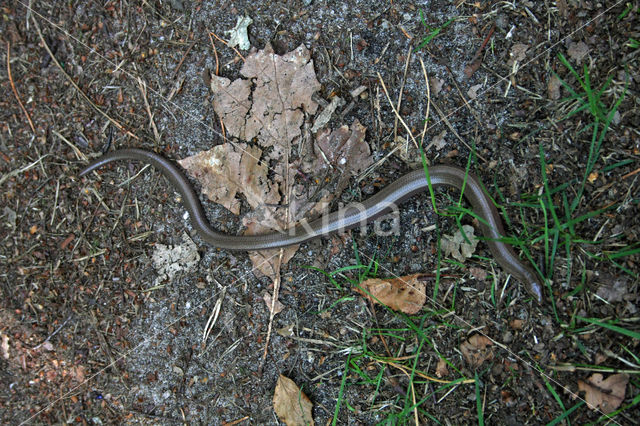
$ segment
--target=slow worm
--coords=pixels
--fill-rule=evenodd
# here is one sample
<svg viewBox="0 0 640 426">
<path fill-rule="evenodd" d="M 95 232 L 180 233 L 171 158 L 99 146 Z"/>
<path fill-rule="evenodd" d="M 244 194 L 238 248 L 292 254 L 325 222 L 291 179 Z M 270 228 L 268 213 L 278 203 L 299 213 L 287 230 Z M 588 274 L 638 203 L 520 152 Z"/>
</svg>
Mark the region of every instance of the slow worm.
<svg viewBox="0 0 640 426">
<path fill-rule="evenodd" d="M 278 248 L 296 244 L 337 231 L 349 229 L 372 220 L 390 211 L 392 207 L 398 205 L 413 195 L 426 190 L 429 185 L 424 170 L 416 170 L 405 175 L 384 188 L 361 204 L 351 205 L 309 223 L 305 223 L 283 233 L 275 232 L 262 235 L 233 236 L 217 232 L 213 229 L 207 218 L 199 199 L 192 186 L 183 173 L 173 162 L 153 152 L 139 149 L 124 149 L 111 152 L 93 161 L 78 174 L 82 176 L 111 162 L 122 160 L 136 160 L 153 165 L 170 181 L 174 188 L 182 197 L 184 205 L 189 213 L 193 227 L 202 239 L 209 244 L 223 249 L 247 251 Z M 437 165 L 428 168 L 431 187 L 449 186 L 463 191 L 480 221 L 483 234 L 492 253 L 499 265 L 526 286 L 527 290 L 538 302 L 542 301 L 542 279 L 531 267 L 526 265 L 519 259 L 512 246 L 502 241 L 506 235 L 498 212 L 491 199 L 486 195 L 479 179 L 462 168 L 448 165 Z"/>
</svg>

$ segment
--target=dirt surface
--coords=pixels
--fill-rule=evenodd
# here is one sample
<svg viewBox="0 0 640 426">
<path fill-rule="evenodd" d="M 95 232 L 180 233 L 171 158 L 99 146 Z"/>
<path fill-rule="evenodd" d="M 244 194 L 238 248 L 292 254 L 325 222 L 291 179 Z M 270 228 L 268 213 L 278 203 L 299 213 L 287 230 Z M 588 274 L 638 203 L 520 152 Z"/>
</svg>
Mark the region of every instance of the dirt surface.
<svg viewBox="0 0 640 426">
<path fill-rule="evenodd" d="M 271 402 L 279 374 L 291 378 L 312 401 L 315 424 L 427 423 L 539 424 L 558 419 L 580 425 L 600 419 L 606 408 L 590 409 L 582 399 L 591 395 L 584 384 L 596 371 L 608 376 L 622 369 L 629 378 L 614 423 L 633 424 L 639 417 L 638 256 L 640 187 L 639 64 L 640 17 L 636 1 L 395 2 L 360 1 L 214 2 L 174 1 L 72 2 L 46 1 L 11 1 L 1 4 L 2 73 L 0 179 L 0 421 L 5 424 L 31 423 L 278 424 Z M 224 142 L 204 72 L 238 79 L 242 57 L 222 42 L 241 16 L 253 18 L 248 32 L 251 49 L 263 49 L 269 42 L 279 55 L 303 45 L 309 49 L 320 88 L 316 98 L 325 105 L 336 95 L 346 100 L 328 122 L 334 128 L 360 120 L 375 163 L 340 195 L 339 202 L 360 201 L 420 164 L 420 155 L 387 100 L 381 79 L 395 105 L 402 90 L 399 114 L 419 141 L 429 107 L 429 124 L 424 140 L 428 162 L 470 166 L 505 210 L 510 234 L 518 236 L 549 281 L 542 304 L 535 303 L 522 286 L 495 265 L 484 242 L 464 264 L 440 257 L 438 235 L 455 233 L 457 220 L 434 215 L 429 196 L 420 196 L 402 206 L 400 235 L 381 237 L 359 231 L 307 242 L 280 271 L 279 300 L 284 307 L 272 323 L 264 295 L 274 291 L 274 281 L 254 275 L 248 254 L 207 247 L 195 233 L 178 198 L 161 174 L 133 163 L 109 167 L 81 179 L 76 176 L 87 160 L 114 148 L 139 147 L 154 150 L 176 161 Z M 309 265 L 328 272 L 360 263 L 369 265 L 374 257 L 378 276 L 425 273 L 428 300 L 421 312 L 408 318 L 367 302 L 349 283 L 359 272 L 336 275 L 339 287 Z M 595 89 L 605 115 L 621 99 L 581 192 L 593 135 L 593 117 L 560 81 L 582 94 L 580 82 L 559 59 L 560 53 Z M 158 247 L 184 244 L 185 235 L 194 241 L 199 261 L 168 279 L 161 276 L 152 259 Z M 227 232 L 240 233 L 243 221 L 216 204 L 203 200 L 209 218 Z M 219 302 L 219 317 L 205 342 L 202 335 Z M 456 197 L 454 192 L 438 192 L 439 206 Z M 627 332 L 595 325 L 586 317 L 613 324 Z M 431 87 L 428 92 L 420 60 L 424 61 Z M 409 384 L 412 368 L 425 373 Z M 578 197 L 570 218 L 562 212 Z M 473 335 L 489 337 L 484 347 Z M 546 233 L 559 222 L 560 234 Z M 467 214 L 461 222 L 477 225 Z"/>
</svg>

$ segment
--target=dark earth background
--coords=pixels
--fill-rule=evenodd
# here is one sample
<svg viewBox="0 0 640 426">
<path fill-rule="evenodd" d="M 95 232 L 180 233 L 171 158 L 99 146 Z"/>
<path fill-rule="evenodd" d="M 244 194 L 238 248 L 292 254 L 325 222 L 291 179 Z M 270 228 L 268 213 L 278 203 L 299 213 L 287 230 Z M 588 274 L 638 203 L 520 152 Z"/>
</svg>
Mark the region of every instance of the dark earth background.
<svg viewBox="0 0 640 426">
<path fill-rule="evenodd" d="M 602 146 L 601 166 L 630 159 L 610 173 L 602 173 L 588 186 L 581 214 L 617 202 L 620 207 L 578 225 L 585 240 L 615 236 L 619 247 L 638 242 L 638 174 L 640 151 L 638 88 L 638 49 L 627 46 L 629 38 L 640 39 L 639 2 L 553 1 L 474 2 L 268 1 L 211 2 L 176 0 L 172 1 L 10 1 L 1 3 L 2 83 L 0 149 L 1 192 L 0 255 L 2 358 L 0 362 L 0 422 L 5 423 L 140 423 L 277 424 L 271 401 L 279 373 L 292 378 L 313 401 L 315 423 L 324 425 L 333 418 L 348 353 L 359 349 L 364 329 L 393 325 L 397 318 L 353 293 L 338 291 L 323 275 L 305 268 L 308 264 L 330 271 L 356 263 L 351 237 L 318 239 L 304 245 L 283 271 L 280 299 L 285 309 L 275 317 L 274 330 L 293 325 L 293 338 L 272 332 L 266 361 L 260 370 L 270 313 L 262 298 L 271 281 L 253 276 L 247 255 L 208 247 L 194 234 L 184 210 L 162 175 L 149 169 L 133 181 L 126 181 L 140 166 L 121 164 L 86 179 L 75 177 L 89 157 L 115 147 L 144 147 L 178 160 L 223 142 L 202 71 L 216 69 L 216 54 L 222 77 L 238 78 L 241 62 L 234 51 L 217 41 L 215 54 L 208 32 L 224 37 L 240 16 L 250 16 L 249 39 L 253 48 L 262 49 L 269 42 L 280 55 L 303 44 L 310 49 L 321 90 L 318 97 L 327 101 L 337 94 L 354 104 L 334 115 L 333 127 L 358 119 L 367 129 L 367 140 L 377 162 L 395 149 L 393 114 L 376 73 L 380 73 L 394 101 L 404 85 L 401 115 L 416 134 L 422 129 L 427 104 L 424 77 L 418 60 L 422 57 L 433 85 L 431 97 L 455 131 L 487 161 L 478 160 L 472 167 L 494 194 L 500 189 L 516 235 L 526 226 L 541 227 L 545 221 L 538 209 L 520 209 L 514 204 L 541 189 L 540 145 L 553 169 L 549 177 L 552 187 L 581 178 L 591 138 L 587 113 L 563 119 L 574 106 L 562 99 L 569 92 L 553 86 L 553 71 L 576 88 L 578 83 L 557 58 L 561 52 L 580 73 L 585 65 L 595 88 L 612 79 L 601 100 L 609 107 L 627 91 Z M 508 303 L 491 303 L 490 280 L 475 280 L 464 267 L 452 269 L 454 276 L 467 278 L 456 294 L 455 314 L 439 312 L 457 327 L 440 329 L 431 339 L 465 377 L 481 379 L 485 421 L 495 424 L 547 423 L 563 413 L 547 382 L 567 408 L 575 404 L 576 381 L 590 376 L 590 370 L 558 371 L 548 367 L 560 363 L 595 365 L 630 369 L 609 352 L 638 353 L 638 341 L 604 329 L 582 333 L 565 331 L 574 316 L 625 319 L 625 327 L 638 331 L 637 278 L 576 248 L 568 260 L 564 248 L 557 252 L 552 287 L 538 306 L 513 279 L 507 289 Z M 443 233 L 453 234 L 456 221 L 434 216 L 428 197 L 421 196 L 402 206 L 402 238 L 351 233 L 365 264 L 375 254 L 384 275 L 435 272 L 437 233 L 421 231 L 436 222 Z M 372 424 L 388 419 L 406 387 L 405 376 L 389 369 L 373 406 L 370 398 L 376 389 L 350 376 L 337 419 L 340 424 Z M 155 287 L 151 255 L 155 244 L 179 244 L 185 231 L 193 237 L 201 257 L 196 270 Z M 430 399 L 422 408 L 443 424 L 477 423 L 475 386 L 467 383 Z M 412 146 L 404 158 L 395 153 L 342 195 L 342 202 L 360 201 L 415 166 L 420 156 Z M 430 162 L 466 165 L 470 152 L 432 108 L 427 142 L 441 137 L 443 143 L 425 152 Z M 493 361 L 473 370 L 462 358 L 457 347 L 476 329 L 505 345 L 496 349 Z M 56 58 L 89 99 L 131 133 L 118 130 L 80 95 L 46 53 L 32 19 L 36 21 Z M 626 290 L 618 302 L 606 303 L 596 295 L 599 285 L 621 280 Z M 239 232 L 242 224 L 220 206 L 205 202 L 209 217 Z M 205 346 L 201 344 L 204 326 L 225 288 L 219 320 Z M 602 416 L 583 405 L 568 417 L 574 424 L 584 424 Z M 148 103 L 162 139 L 156 143 L 137 78 L 146 83 Z M 483 243 L 471 265 L 491 271 L 491 256 Z M 633 424 L 640 416 L 636 404 L 615 418 L 620 424 Z M 425 347 L 419 368 L 432 373 L 438 358 Z M 431 31 L 452 19 L 456 19 L 421 50 L 417 46 Z M 628 404 L 640 391 L 633 374 L 623 403 Z M 624 259 L 625 267 L 638 277 L 638 254 Z M 544 244 L 530 246 L 535 262 L 543 263 Z M 469 78 L 464 71 L 479 52 L 480 66 Z M 33 131 L 13 92 L 13 83 L 33 123 Z M 366 94 L 352 99 L 348 93 L 364 84 Z M 528 48 L 514 68 L 518 44 Z M 567 283 L 565 270 L 569 264 L 578 269 Z M 346 294 L 353 297 L 318 315 Z M 379 341 L 371 337 L 372 350 L 384 353 Z M 513 319 L 524 320 L 519 329 L 508 326 Z M 405 64 L 410 47 L 413 51 L 405 76 Z M 567 295 L 582 282 L 584 290 Z M 549 308 L 553 297 L 558 317 Z M 10 51 L 11 80 L 6 65 Z M 420 394 L 434 389 L 425 383 Z"/>
</svg>

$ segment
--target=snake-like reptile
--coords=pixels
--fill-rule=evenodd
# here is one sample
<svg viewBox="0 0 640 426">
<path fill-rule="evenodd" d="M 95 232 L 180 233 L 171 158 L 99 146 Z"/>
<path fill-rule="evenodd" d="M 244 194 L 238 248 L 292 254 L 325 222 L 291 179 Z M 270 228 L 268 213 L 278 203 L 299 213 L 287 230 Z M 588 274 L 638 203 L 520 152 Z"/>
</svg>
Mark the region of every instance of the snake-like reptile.
<svg viewBox="0 0 640 426">
<path fill-rule="evenodd" d="M 372 220 L 390 211 L 392 206 L 398 205 L 411 196 L 432 187 L 449 186 L 461 191 L 472 206 L 474 212 L 480 220 L 482 231 L 493 256 L 501 267 L 525 285 L 527 290 L 538 302 L 542 302 L 542 286 L 543 280 L 535 270 L 521 261 L 510 244 L 503 242 L 505 233 L 500 216 L 492 200 L 484 191 L 484 187 L 478 178 L 463 168 L 447 165 L 429 166 L 428 171 L 429 180 L 424 170 L 416 170 L 403 176 L 357 206 L 349 206 L 309 223 L 305 223 L 283 233 L 275 232 L 262 235 L 236 236 L 221 233 L 214 230 L 207 218 L 198 196 L 182 171 L 173 162 L 154 152 L 140 149 L 121 149 L 104 155 L 91 162 L 78 175 L 82 176 L 111 162 L 122 160 L 136 160 L 153 165 L 170 181 L 173 187 L 182 197 L 183 203 L 189 213 L 193 227 L 201 238 L 207 243 L 223 249 L 247 251 L 278 248 L 298 244 L 317 237 L 341 230 L 349 229 Z"/>
</svg>

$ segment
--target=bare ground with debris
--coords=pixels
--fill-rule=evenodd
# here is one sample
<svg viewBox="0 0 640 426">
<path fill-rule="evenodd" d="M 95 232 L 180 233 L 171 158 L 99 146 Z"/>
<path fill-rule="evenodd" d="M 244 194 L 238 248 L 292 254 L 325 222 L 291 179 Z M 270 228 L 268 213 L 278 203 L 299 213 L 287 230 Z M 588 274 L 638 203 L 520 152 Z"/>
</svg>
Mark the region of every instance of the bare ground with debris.
<svg viewBox="0 0 640 426">
<path fill-rule="evenodd" d="M 314 423 L 373 424 L 381 421 L 460 424 L 483 420 L 495 424 L 547 423 L 555 419 L 580 425 L 601 418 L 622 388 L 615 423 L 632 424 L 639 417 L 638 274 L 640 144 L 638 95 L 640 22 L 637 2 L 455 2 L 439 0 L 426 3 L 357 1 L 342 5 L 324 1 L 207 3 L 176 0 L 165 2 L 31 2 L 14 1 L 1 5 L 2 97 L 0 144 L 0 292 L 0 420 L 4 423 L 124 423 L 278 424 L 272 401 L 279 374 L 291 378 L 312 401 Z M 255 272 L 250 255 L 207 247 L 197 236 L 168 182 L 151 168 L 123 163 L 82 179 L 76 176 L 87 160 L 114 148 L 145 147 L 178 161 L 232 140 L 255 149 L 258 137 L 235 141 L 214 106 L 210 75 L 237 80 L 247 56 L 269 45 L 280 56 L 301 46 L 308 48 L 319 87 L 313 98 L 321 111 L 338 97 L 343 101 L 330 116 L 327 128 L 361 123 L 372 159 L 356 155 L 330 206 L 366 199 L 405 172 L 420 166 L 420 154 L 408 132 L 419 140 L 428 114 L 424 145 L 428 162 L 468 166 L 483 179 L 489 193 L 504 207 L 510 233 L 521 236 L 532 259 L 551 280 L 542 305 L 535 304 L 520 285 L 500 271 L 483 242 L 464 264 L 439 255 L 439 235 L 456 233 L 456 219 L 434 215 L 429 196 L 418 196 L 400 209 L 400 235 L 382 237 L 357 231 L 305 243 L 288 263 L 277 262 L 272 278 Z M 321 272 L 357 265 L 375 265 L 379 277 L 425 274 L 427 305 L 409 319 L 371 303 L 349 285 L 362 269 L 347 270 L 333 282 Z M 593 145 L 593 111 L 610 111 L 621 98 L 590 172 L 583 181 Z M 243 217 L 202 198 L 209 217 L 224 232 L 238 233 L 244 230 Z M 301 150 L 270 156 L 278 148 L 262 146 L 261 157 L 268 159 L 265 179 L 297 163 Z M 242 15 L 254 20 L 248 28 L 249 49 L 231 48 L 223 41 Z M 598 91 L 597 101 L 581 110 L 581 83 L 559 58 L 560 53 Z M 319 112 L 306 110 L 292 147 L 302 146 Z M 294 181 L 314 196 L 315 184 L 301 162 Z M 189 259 L 176 270 L 160 266 L 176 247 Z M 269 329 L 274 280 L 279 282 L 280 310 Z M 457 200 L 457 193 L 438 192 L 438 206 Z M 604 383 L 594 375 L 609 377 L 627 376 L 628 383 Z M 235 200 L 244 215 L 253 207 L 245 195 Z M 214 326 L 203 340 L 208 321 L 220 309 Z M 384 89 L 399 109 L 395 115 Z M 559 234 L 544 234 L 558 224 Z M 468 215 L 461 222 L 478 226 Z"/>
</svg>

